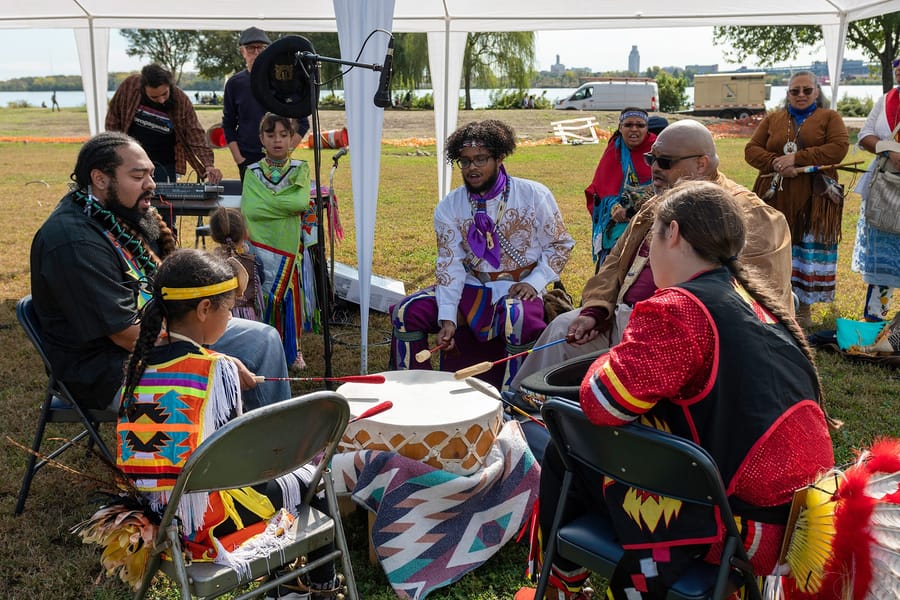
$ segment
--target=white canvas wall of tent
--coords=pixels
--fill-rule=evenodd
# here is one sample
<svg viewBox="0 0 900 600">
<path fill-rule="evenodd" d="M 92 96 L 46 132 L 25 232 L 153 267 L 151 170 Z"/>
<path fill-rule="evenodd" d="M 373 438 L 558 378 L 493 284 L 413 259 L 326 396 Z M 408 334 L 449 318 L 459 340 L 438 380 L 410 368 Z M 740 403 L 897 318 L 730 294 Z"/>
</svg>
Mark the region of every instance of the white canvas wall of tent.
<svg viewBox="0 0 900 600">
<path fill-rule="evenodd" d="M 576 29 L 687 27 L 725 25 L 821 25 L 832 88 L 832 100 L 836 100 L 847 27 L 850 22 L 900 10 L 900 0 L 717 0 L 683 0 L 675 4 L 667 0 L 637 0 L 627 3 L 604 0 L 493 0 L 307 0 L 292 2 L 281 0 L 155 0 L 149 3 L 117 0 L 42 0 L 38 2 L 1 1 L 0 28 L 57 28 L 74 30 L 83 77 L 91 134 L 101 130 L 105 119 L 109 30 L 127 28 L 160 29 L 239 30 L 254 25 L 266 30 L 305 32 L 338 31 L 342 58 L 355 61 L 364 39 L 376 28 L 399 32 L 426 32 L 435 108 L 435 132 L 438 156 L 442 156 L 444 138 L 456 125 L 463 50 L 468 32 L 565 30 Z M 367 334 L 371 264 L 378 192 L 383 111 L 371 102 L 379 79 L 376 73 L 354 69 L 345 78 L 347 125 L 350 137 L 352 177 L 361 301 L 361 372 L 367 371 Z M 375 35 L 358 60 L 367 63 L 383 63 L 388 37 Z M 437 170 L 439 198 L 449 191 L 451 168 L 439 159 Z"/>
</svg>

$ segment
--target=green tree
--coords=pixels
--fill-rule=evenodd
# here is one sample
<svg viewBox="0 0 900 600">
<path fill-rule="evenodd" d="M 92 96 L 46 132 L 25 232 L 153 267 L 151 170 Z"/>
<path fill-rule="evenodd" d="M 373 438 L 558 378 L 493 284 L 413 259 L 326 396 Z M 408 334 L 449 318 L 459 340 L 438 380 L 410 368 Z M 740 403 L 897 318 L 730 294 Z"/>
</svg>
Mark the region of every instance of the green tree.
<svg viewBox="0 0 900 600">
<path fill-rule="evenodd" d="M 653 67 L 647 70 L 647 75 L 655 80 L 657 84 L 659 93 L 658 103 L 659 105 L 658 109 L 662 112 L 672 112 L 685 108 L 687 101 L 687 96 L 685 92 L 687 85 L 687 81 L 682 75 L 674 76 L 663 70 L 659 67 Z"/>
<path fill-rule="evenodd" d="M 240 52 L 238 43 L 240 31 L 202 31 L 198 37 L 196 52 L 196 65 L 200 76 L 209 79 L 225 78 L 244 69 L 245 64 Z M 326 57 L 340 57 L 339 43 L 337 33 L 286 33 L 268 32 L 268 37 L 274 41 L 288 35 L 299 35 L 309 40 L 316 54 Z M 322 61 L 321 68 L 321 76 L 324 86 L 334 90 L 333 81 L 338 77 L 342 66 Z"/>
<path fill-rule="evenodd" d="M 472 109 L 470 90 L 475 82 L 479 87 L 492 88 L 502 85 L 515 88 L 527 88 L 534 74 L 535 47 L 534 42 L 535 37 L 533 32 L 469 32 L 463 62 L 463 80 L 465 92 L 464 107 L 467 111 Z"/>
<path fill-rule="evenodd" d="M 427 40 L 427 33 L 394 33 L 395 45 L 392 82 L 395 89 L 415 89 L 426 83 L 430 83 L 430 73 Z"/>
<path fill-rule="evenodd" d="M 795 58 L 801 48 L 818 44 L 822 41 L 821 28 L 814 26 L 730 26 L 714 28 L 714 40 L 722 45 L 731 47 L 732 51 L 726 53 L 726 57 L 741 62 L 750 56 L 755 57 L 760 66 L 767 66 Z M 881 76 L 884 92 L 891 88 L 894 81 L 891 63 L 900 48 L 900 13 L 890 13 L 878 17 L 856 21 L 849 23 L 847 34 L 847 48 L 861 50 L 867 56 L 881 65 Z"/>
<path fill-rule="evenodd" d="M 197 31 L 183 30 L 139 29 L 122 29 L 121 34 L 129 44 L 125 51 L 128 56 L 146 57 L 170 71 L 174 76 L 177 85 L 180 81 L 184 65 L 194 56 L 197 40 Z"/>
</svg>

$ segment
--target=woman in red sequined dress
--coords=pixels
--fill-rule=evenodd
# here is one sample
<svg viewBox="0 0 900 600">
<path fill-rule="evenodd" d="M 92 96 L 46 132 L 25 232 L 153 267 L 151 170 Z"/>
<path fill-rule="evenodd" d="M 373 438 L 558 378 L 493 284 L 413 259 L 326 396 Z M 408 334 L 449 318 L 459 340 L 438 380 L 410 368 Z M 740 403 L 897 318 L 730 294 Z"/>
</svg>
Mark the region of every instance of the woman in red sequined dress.
<svg viewBox="0 0 900 600">
<path fill-rule="evenodd" d="M 689 182 L 672 189 L 662 201 L 652 229 L 650 259 L 658 292 L 636 306 L 621 343 L 593 362 L 581 385 L 580 403 L 588 418 L 598 426 L 619 426 L 633 421 L 669 431 L 703 446 L 717 462 L 756 574 L 766 575 L 774 571 L 793 492 L 815 480 L 819 473 L 833 466 L 833 452 L 817 374 L 803 334 L 793 319 L 778 312 L 777 304 L 738 258 L 744 243 L 746 229 L 734 200 L 721 188 L 709 182 Z M 611 598 L 661 598 L 687 564 L 699 557 L 712 561 L 720 554 L 721 528 L 709 527 L 710 519 L 692 519 L 694 506 L 676 506 L 670 498 L 645 498 L 638 507 L 624 508 L 629 489 L 622 484 L 598 481 L 576 483 L 578 503 L 587 506 L 606 505 L 626 553 L 610 583 Z M 564 470 L 557 449 L 550 444 L 543 463 L 540 496 L 540 528 L 546 533 L 553 520 Z M 573 564 L 560 560 L 552 566 L 551 585 L 559 598 L 577 598 L 589 573 Z"/>
</svg>

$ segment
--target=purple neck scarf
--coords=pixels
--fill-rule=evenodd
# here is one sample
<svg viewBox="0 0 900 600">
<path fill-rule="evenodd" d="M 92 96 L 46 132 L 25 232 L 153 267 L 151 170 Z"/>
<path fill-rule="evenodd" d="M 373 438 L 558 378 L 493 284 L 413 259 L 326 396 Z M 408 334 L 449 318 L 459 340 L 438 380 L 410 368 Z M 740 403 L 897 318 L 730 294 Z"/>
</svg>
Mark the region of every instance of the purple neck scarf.
<svg viewBox="0 0 900 600">
<path fill-rule="evenodd" d="M 475 256 L 485 260 L 495 268 L 500 267 L 500 259 L 501 247 L 496 224 L 486 212 L 486 201 L 495 197 L 502 192 L 503 196 L 500 206 L 504 205 L 509 193 L 508 178 L 504 168 L 501 164 L 495 184 L 488 190 L 480 195 L 469 191 L 469 199 L 475 206 L 473 221 L 467 233 L 467 240 L 470 248 Z"/>
</svg>

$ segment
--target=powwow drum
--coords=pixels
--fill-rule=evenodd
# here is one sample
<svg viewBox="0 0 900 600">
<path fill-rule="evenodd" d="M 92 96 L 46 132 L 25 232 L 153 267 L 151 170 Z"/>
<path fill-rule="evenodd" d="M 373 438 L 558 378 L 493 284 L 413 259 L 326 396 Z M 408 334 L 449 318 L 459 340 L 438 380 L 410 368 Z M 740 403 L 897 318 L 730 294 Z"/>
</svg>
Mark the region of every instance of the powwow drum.
<svg viewBox="0 0 900 600">
<path fill-rule="evenodd" d="M 573 358 L 543 369 L 524 378 L 521 384 L 521 393 L 523 400 L 529 404 L 529 408 L 538 410 L 547 397 L 559 397 L 579 403 L 579 396 L 580 386 L 589 368 L 598 357 L 606 352 L 605 350 Z"/>
<path fill-rule="evenodd" d="M 349 400 L 351 415 L 358 415 L 386 399 L 394 403 L 392 408 L 376 415 L 348 425 L 338 451 L 379 450 L 396 452 L 404 456 L 459 475 L 470 475 L 481 469 L 503 422 L 502 406 L 498 401 L 453 378 L 453 373 L 422 370 L 384 372 L 385 382 L 381 384 L 344 383 L 335 390 Z"/>
</svg>

